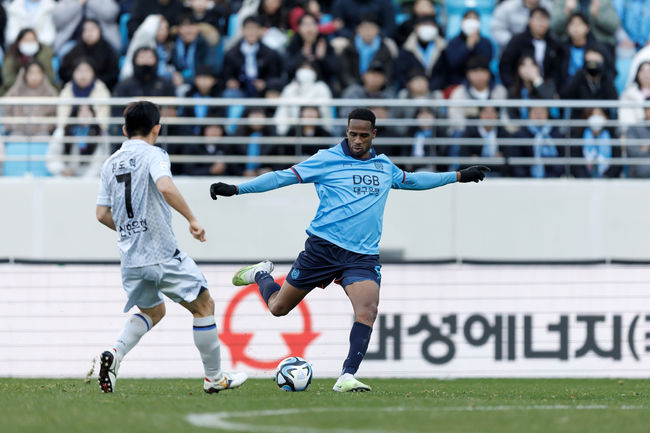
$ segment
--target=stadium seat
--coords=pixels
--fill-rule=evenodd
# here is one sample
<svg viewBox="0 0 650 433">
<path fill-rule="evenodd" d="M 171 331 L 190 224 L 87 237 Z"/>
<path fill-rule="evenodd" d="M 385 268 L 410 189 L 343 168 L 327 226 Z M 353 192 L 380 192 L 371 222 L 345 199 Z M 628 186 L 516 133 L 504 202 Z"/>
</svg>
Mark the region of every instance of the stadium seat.
<svg viewBox="0 0 650 433">
<path fill-rule="evenodd" d="M 3 171 L 5 176 L 17 176 L 21 177 L 29 174 L 36 177 L 41 177 L 50 176 L 44 161 L 31 161 L 27 159 L 35 156 L 40 157 L 46 155 L 48 143 L 5 142 L 5 152 L 6 156 L 18 156 L 23 157 L 27 160 L 21 161 L 5 161 Z"/>
<path fill-rule="evenodd" d="M 633 58 L 618 58 L 616 61 L 616 67 L 617 75 L 615 81 L 615 86 L 619 95 L 624 91 L 627 80 L 629 75 L 632 62 Z"/>
<path fill-rule="evenodd" d="M 478 11 L 480 15 L 491 13 L 493 11 L 495 4 L 495 0 L 451 0 L 444 3 L 448 15 L 461 15 L 468 9 L 474 9 Z"/>
<path fill-rule="evenodd" d="M 131 13 L 125 13 L 120 16 L 119 21 L 119 26 L 121 41 L 122 53 L 126 53 L 129 42 L 128 31 L 127 24 L 131 16 Z"/>
</svg>

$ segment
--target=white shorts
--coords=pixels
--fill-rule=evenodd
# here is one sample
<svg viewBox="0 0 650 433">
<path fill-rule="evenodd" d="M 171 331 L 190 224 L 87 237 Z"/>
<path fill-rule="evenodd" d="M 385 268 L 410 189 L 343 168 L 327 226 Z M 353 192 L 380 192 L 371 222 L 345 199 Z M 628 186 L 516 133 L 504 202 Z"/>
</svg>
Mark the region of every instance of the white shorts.
<svg viewBox="0 0 650 433">
<path fill-rule="evenodd" d="M 197 298 L 202 287 L 207 288 L 207 281 L 192 258 L 183 252 L 180 252 L 166 263 L 134 268 L 122 268 L 122 282 L 128 298 L 123 312 L 127 312 L 134 306 L 147 309 L 152 308 L 164 302 L 162 293 L 178 304 L 180 301 L 191 302 Z"/>
</svg>

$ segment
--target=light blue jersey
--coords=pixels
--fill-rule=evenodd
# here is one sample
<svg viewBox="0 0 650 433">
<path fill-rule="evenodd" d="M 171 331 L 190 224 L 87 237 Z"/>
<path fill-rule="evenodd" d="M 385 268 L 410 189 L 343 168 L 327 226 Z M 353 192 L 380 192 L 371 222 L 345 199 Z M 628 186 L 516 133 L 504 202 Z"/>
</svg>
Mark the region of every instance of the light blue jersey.
<svg viewBox="0 0 650 433">
<path fill-rule="evenodd" d="M 385 154 L 377 155 L 371 149 L 371 158 L 364 160 L 354 158 L 350 153 L 346 138 L 338 145 L 329 149 L 320 151 L 308 159 L 288 169 L 268 173 L 238 186 L 238 194 L 262 192 L 297 183 L 314 183 L 320 202 L 316 215 L 307 230 L 308 234 L 317 236 L 347 250 L 362 254 L 378 254 L 383 222 L 384 208 L 390 189 L 428 189 L 456 182 L 456 172 L 438 173 L 429 173 L 425 172 L 411 173 L 400 170 Z"/>
</svg>

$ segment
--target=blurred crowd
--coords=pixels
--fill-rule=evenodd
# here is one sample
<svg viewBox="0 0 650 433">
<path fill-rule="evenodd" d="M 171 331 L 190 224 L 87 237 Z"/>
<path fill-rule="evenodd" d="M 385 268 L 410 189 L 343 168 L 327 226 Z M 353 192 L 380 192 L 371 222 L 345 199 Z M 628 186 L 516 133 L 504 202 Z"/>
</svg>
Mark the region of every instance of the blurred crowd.
<svg viewBox="0 0 650 433">
<path fill-rule="evenodd" d="M 417 119 L 408 126 L 380 124 L 378 137 L 399 137 L 409 145 L 380 145 L 378 150 L 391 156 L 416 157 L 430 156 L 540 159 L 534 165 L 493 164 L 493 175 L 520 177 L 650 177 L 650 166 L 611 164 L 613 157 L 650 157 L 650 110 L 641 107 L 650 97 L 650 0 L 455 0 L 440 2 L 427 0 L 13 0 L 0 3 L 0 46 L 2 50 L 0 93 L 4 96 L 59 96 L 69 98 L 147 97 L 162 96 L 196 98 L 194 106 L 163 107 L 163 116 L 188 119 L 165 125 L 165 136 L 211 137 L 200 144 L 169 144 L 169 154 L 214 156 L 210 163 L 174 163 L 175 175 L 254 175 L 283 166 L 259 163 L 225 164 L 219 155 L 309 155 L 336 142 L 342 131 L 330 120 L 346 117 L 351 108 L 314 105 L 309 101 L 339 98 L 405 99 L 413 102 L 404 106 L 371 106 L 379 119 Z M 7 155 L 39 152 L 31 136 L 51 136 L 40 148 L 47 157 L 40 174 L 59 176 L 97 176 L 103 160 L 114 148 L 105 137 L 120 134 L 119 125 L 108 125 L 108 118 L 121 116 L 121 107 L 98 104 L 57 106 L 9 104 L 2 106 L 2 141 L 0 151 Z M 203 98 L 290 98 L 305 101 L 296 105 L 215 107 L 201 104 Z M 617 109 L 605 107 L 563 108 L 561 99 L 631 101 L 639 104 Z M 263 137 L 333 137 L 330 144 L 301 146 L 265 144 Z M 479 101 L 504 99 L 531 100 L 530 106 L 495 107 Z M 212 117 L 249 120 L 235 128 L 229 123 L 207 125 L 199 120 Z M 472 107 L 443 107 L 428 100 L 476 100 Z M 9 123 L 11 116 L 52 117 L 54 122 Z M 551 164 L 548 159 L 567 156 L 583 158 L 585 165 Z M 4 175 L 19 175 L 28 169 L 24 163 L 4 163 Z M 415 164 L 408 168 L 445 170 L 456 166 Z M 224 136 L 244 137 L 237 146 L 219 144 Z M 557 106 L 540 107 L 534 100 L 558 100 Z M 554 120 L 583 120 L 564 127 Z M 503 145 L 517 138 L 523 145 Z M 287 119 L 304 119 L 298 127 Z M 460 145 L 471 138 L 473 145 Z M 564 145 L 568 137 L 575 145 Z"/>
</svg>

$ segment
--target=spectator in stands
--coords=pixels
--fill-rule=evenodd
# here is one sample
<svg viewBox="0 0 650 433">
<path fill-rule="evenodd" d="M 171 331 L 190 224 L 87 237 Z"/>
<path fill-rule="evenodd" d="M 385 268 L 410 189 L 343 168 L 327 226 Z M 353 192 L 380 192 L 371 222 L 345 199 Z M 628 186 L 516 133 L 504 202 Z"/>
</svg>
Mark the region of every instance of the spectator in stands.
<svg viewBox="0 0 650 433">
<path fill-rule="evenodd" d="M 409 100 L 413 101 L 413 105 L 394 107 L 392 113 L 396 119 L 414 119 L 420 107 L 416 105 L 418 101 L 422 102 L 438 98 L 438 92 L 433 92 L 429 90 L 429 80 L 423 70 L 417 68 L 410 71 L 408 76 L 408 80 L 405 88 L 400 90 L 396 98 Z M 394 129 L 397 135 L 411 134 L 407 131 L 412 127 L 407 126 L 395 126 Z"/>
<path fill-rule="evenodd" d="M 192 86 L 183 96 L 187 98 L 195 98 L 198 100 L 192 105 L 187 105 L 182 108 L 181 115 L 183 117 L 200 119 L 212 116 L 225 117 L 225 111 L 223 107 L 215 106 L 209 106 L 201 104 L 200 100 L 208 98 L 219 98 L 223 89 L 216 73 L 210 66 L 203 65 L 197 67 L 197 69 Z M 186 135 L 201 135 L 201 126 L 188 124 L 186 128 L 187 130 Z"/>
<path fill-rule="evenodd" d="M 172 63 L 177 71 L 181 73 L 184 83 L 187 84 L 185 91 L 189 88 L 194 79 L 196 68 L 200 66 L 210 66 L 215 74 L 218 68 L 216 47 L 209 45 L 200 33 L 200 27 L 191 14 L 185 14 L 179 20 L 178 31 L 178 35 L 175 40 L 172 55 Z"/>
<path fill-rule="evenodd" d="M 417 119 L 418 125 L 409 127 L 406 133 L 406 137 L 413 140 L 411 146 L 399 146 L 399 152 L 396 156 L 421 158 L 425 157 L 446 156 L 447 146 L 442 145 L 438 145 L 430 141 L 440 137 L 445 137 L 444 128 L 436 126 L 436 115 L 433 108 L 426 106 L 413 106 L 414 115 L 407 119 Z M 445 171 L 447 166 L 441 165 L 435 165 L 430 163 L 422 164 L 412 164 L 404 164 L 404 169 L 411 172 L 416 171 Z M 394 116 L 400 118 L 402 117 Z"/>
<path fill-rule="evenodd" d="M 220 160 L 221 156 L 232 153 L 229 151 L 230 147 L 221 143 L 221 141 L 225 135 L 225 130 L 222 124 L 211 124 L 199 127 L 199 133 L 195 135 L 202 137 L 204 141 L 200 143 L 191 143 L 175 145 L 176 151 L 170 152 L 177 155 L 205 157 L 212 157 L 206 162 L 192 162 L 174 163 L 172 166 L 172 173 L 178 175 L 203 176 L 214 176 L 230 174 L 226 163 Z M 211 109 L 219 107 L 211 107 L 206 117 L 221 116 Z"/>
<path fill-rule="evenodd" d="M 296 33 L 291 40 L 287 49 L 286 55 L 285 70 L 290 76 L 293 76 L 298 67 L 306 60 L 313 62 L 319 77 L 333 89 L 337 88 L 336 77 L 339 67 L 338 58 L 325 36 L 319 33 L 318 21 L 316 17 L 309 13 L 304 13 L 298 20 L 297 29 Z"/>
<path fill-rule="evenodd" d="M 634 101 L 640 104 L 636 107 L 621 107 L 618 111 L 618 117 L 623 135 L 627 128 L 645 120 L 645 111 L 640 105 L 650 97 L 650 60 L 640 64 L 636 73 L 631 74 L 634 78 L 633 82 L 629 84 L 621 94 L 620 101 Z"/>
<path fill-rule="evenodd" d="M 540 158 L 555 158 L 564 156 L 564 147 L 556 145 L 555 140 L 563 138 L 562 134 L 557 127 L 553 127 L 547 124 L 549 117 L 549 111 L 547 107 L 537 106 L 532 106 L 527 109 L 529 115 L 530 123 L 525 127 L 520 128 L 514 136 L 523 140 L 532 141 L 532 144 L 523 144 L 519 146 L 509 146 L 508 157 L 525 157 L 534 158 L 538 161 L 533 165 L 520 165 L 510 166 L 510 176 L 517 177 L 531 177 L 535 178 L 554 177 L 559 177 L 563 175 L 565 170 L 563 165 L 543 163 Z"/>
<path fill-rule="evenodd" d="M 497 108 L 493 106 L 483 106 L 478 109 L 478 118 L 486 123 L 479 126 L 467 126 L 461 136 L 461 139 L 478 141 L 481 144 L 465 144 L 460 147 L 460 156 L 476 158 L 476 157 L 487 158 L 500 158 L 504 156 L 504 151 L 499 144 L 500 139 L 510 137 L 503 127 L 491 124 L 489 123 L 499 120 L 499 112 Z M 490 176 L 502 176 L 507 175 L 507 169 L 505 165 L 501 164 L 484 164 L 491 168 Z M 473 164 L 467 164 L 468 166 Z"/>
<path fill-rule="evenodd" d="M 566 32 L 567 23 L 573 12 L 582 12 L 587 18 L 590 24 L 591 30 L 598 41 L 606 45 L 609 57 L 615 58 L 616 34 L 620 26 L 620 21 L 611 0 L 555 0 L 553 6 L 552 12 L 551 27 L 554 33 L 559 36 L 563 36 Z"/>
<path fill-rule="evenodd" d="M 354 84 L 361 84 L 361 78 L 368 68 L 371 63 L 376 61 L 383 64 L 384 71 L 387 77 L 392 77 L 393 71 L 393 55 L 386 42 L 380 34 L 380 27 L 376 22 L 374 17 L 366 15 L 361 18 L 356 28 L 356 34 L 350 39 L 349 43 L 342 52 L 340 56 L 340 73 L 339 77 L 342 90 Z"/>
<path fill-rule="evenodd" d="M 10 97 L 55 97 L 59 93 L 49 81 L 45 73 L 43 66 L 36 60 L 31 60 L 21 69 L 15 82 L 8 91 L 5 96 Z M 50 117 L 54 118 L 56 111 L 55 105 L 44 104 L 40 105 L 17 104 L 3 106 L 2 113 L 4 118 L 19 117 Z M 28 136 L 49 135 L 54 128 L 53 123 L 24 123 L 14 124 L 8 123 L 4 125 L 5 132 L 9 135 L 23 135 Z"/>
<path fill-rule="evenodd" d="M 64 86 L 59 95 L 62 98 L 83 98 L 106 99 L 111 97 L 111 93 L 105 84 L 96 75 L 93 60 L 82 57 L 77 59 L 73 69 L 71 81 L 67 82 Z M 108 126 L 108 118 L 110 115 L 110 106 L 102 104 L 91 106 L 94 116 L 100 119 L 102 130 L 107 132 Z M 57 105 L 57 125 L 61 128 L 67 123 L 73 108 L 71 105 Z"/>
<path fill-rule="evenodd" d="M 626 148 L 628 158 L 650 158 L 650 126 L 633 125 L 627 130 L 626 135 L 629 140 L 638 140 L 642 143 L 628 143 Z M 630 165 L 628 173 L 628 177 L 639 178 L 650 178 L 650 165 Z M 650 108 L 643 109 L 644 115 L 643 121 L 650 122 Z M 650 102 L 650 99 L 646 98 L 646 102 Z"/>
<path fill-rule="evenodd" d="M 566 30 L 567 38 L 562 42 L 563 48 L 562 73 L 565 77 L 570 78 L 583 67 L 584 54 L 587 47 L 596 46 L 605 54 L 607 51 L 602 43 L 597 42 L 591 33 L 589 23 L 585 15 L 580 12 L 574 12 L 569 18 L 567 23 Z M 615 66 L 612 58 L 606 58 L 607 69 L 614 70 Z"/>
<path fill-rule="evenodd" d="M 409 71 L 416 69 L 424 70 L 429 80 L 433 82 L 435 76 L 434 72 L 434 67 L 439 60 L 447 45 L 447 43 L 440 32 L 433 16 L 422 16 L 416 22 L 413 31 L 406 40 L 400 49 L 395 64 L 395 70 L 394 75 L 400 89 L 406 85 Z M 431 85 L 434 90 L 436 86 Z"/>
<path fill-rule="evenodd" d="M 508 90 L 508 99 L 553 99 L 556 94 L 555 86 L 553 80 L 544 80 L 532 54 L 523 54 L 517 62 L 517 72 L 514 83 Z M 509 117 L 514 119 L 518 118 L 527 119 L 529 114 L 528 107 L 512 107 L 508 109 Z"/>
<path fill-rule="evenodd" d="M 265 137 L 271 137 L 276 135 L 274 127 L 270 125 L 266 125 L 261 122 L 267 119 L 266 111 L 262 107 L 248 107 L 244 112 L 243 117 L 252 122 L 250 125 L 240 125 L 235 132 L 233 136 L 245 137 L 249 137 L 249 141 L 245 144 L 233 146 L 233 154 L 244 155 L 251 157 L 264 156 L 275 154 L 276 150 L 274 145 L 260 143 L 260 138 Z M 236 164 L 233 168 L 233 174 L 248 176 L 256 176 L 273 170 L 273 165 L 269 163 L 262 163 L 251 160 L 244 164 Z M 283 165 L 288 167 L 288 164 Z"/>
<path fill-rule="evenodd" d="M 158 59 L 155 49 L 148 47 L 141 47 L 135 53 L 133 59 L 133 76 L 120 81 L 116 86 L 113 92 L 113 96 L 118 97 L 142 97 L 175 96 L 175 90 L 171 81 L 165 78 L 158 76 Z M 124 108 L 119 106 L 113 106 L 112 111 L 112 116 L 117 117 L 121 116 Z M 111 135 L 121 135 L 121 130 L 119 125 L 113 125 L 111 129 Z M 171 111 L 165 106 L 165 114 Z M 168 132 L 167 129 L 162 132 Z"/>
<path fill-rule="evenodd" d="M 397 45 L 401 47 L 409 35 L 413 32 L 415 23 L 420 17 L 429 16 L 436 18 L 436 10 L 431 0 L 416 0 L 413 5 L 412 12 L 409 17 L 400 24 L 395 33 L 394 38 Z"/>
<path fill-rule="evenodd" d="M 446 88 L 450 89 L 448 93 L 465 79 L 466 73 L 466 65 L 469 58 L 479 56 L 491 60 L 493 56 L 493 51 L 492 42 L 480 34 L 480 19 L 477 11 L 470 9 L 464 13 L 461 23 L 461 31 L 459 35 L 450 40 L 434 70 L 432 86 L 433 89 L 442 89 Z"/>
<path fill-rule="evenodd" d="M 279 52 L 283 52 L 287 41 L 287 31 L 289 28 L 289 24 L 288 20 L 289 12 L 283 0 L 260 0 L 257 14 L 265 30 L 262 42 L 271 48 Z"/>
<path fill-rule="evenodd" d="M 514 84 L 517 71 L 517 61 L 525 54 L 531 54 L 540 68 L 541 73 L 545 80 L 550 82 L 552 80 L 554 85 L 563 82 L 564 77 L 559 67 L 563 57 L 562 47 L 556 39 L 549 32 L 549 13 L 545 8 L 537 7 L 531 11 L 527 29 L 523 32 L 514 36 L 504 49 L 501 58 L 499 68 L 500 76 L 504 86 L 509 87 Z"/>
<path fill-rule="evenodd" d="M 292 81 L 283 88 L 281 95 L 281 99 L 302 99 L 306 103 L 316 100 L 331 100 L 332 94 L 327 84 L 320 80 L 315 65 L 309 61 L 304 61 L 298 68 Z M 293 105 L 282 105 L 278 106 L 275 112 L 274 117 L 276 121 L 276 130 L 279 135 L 284 135 L 288 132 L 290 125 L 289 118 L 298 118 L 299 114 L 299 105 L 291 104 Z M 320 117 L 327 120 L 331 120 L 332 114 L 331 107 L 328 105 L 320 105 Z"/>
<path fill-rule="evenodd" d="M 147 47 L 155 50 L 158 58 L 157 73 L 159 77 L 171 80 L 175 86 L 181 86 L 184 82 L 182 74 L 176 70 L 172 62 L 172 58 L 174 49 L 174 41 L 170 34 L 169 24 L 165 17 L 161 15 L 152 15 L 148 17 L 136 31 L 128 47 L 124 62 L 120 71 L 120 79 L 123 80 L 133 75 L 133 57 L 135 52 L 142 47 Z"/>
<path fill-rule="evenodd" d="M 586 165 L 582 166 L 572 166 L 572 172 L 575 177 L 610 178 L 619 176 L 623 167 L 617 165 L 610 165 L 611 158 L 620 158 L 621 154 L 621 147 L 612 145 L 611 140 L 616 138 L 616 134 L 614 128 L 610 127 L 605 127 L 605 123 L 609 118 L 606 110 L 599 108 L 587 108 L 583 114 L 583 119 L 587 120 L 588 126 L 582 129 L 582 146 L 573 146 L 571 152 L 573 157 L 582 157 L 586 159 Z"/>
<path fill-rule="evenodd" d="M 625 34 L 623 38 L 634 45 L 635 49 L 639 49 L 646 45 L 650 38 L 650 20 L 648 17 L 648 11 L 650 11 L 650 0 L 613 0 L 615 10 L 621 22 L 622 28 Z"/>
<path fill-rule="evenodd" d="M 388 81 L 388 75 L 382 62 L 375 59 L 369 66 L 362 77 L 363 85 L 353 84 L 346 88 L 340 96 L 344 99 L 374 99 L 393 98 L 395 94 Z M 340 117 L 345 118 L 355 107 L 342 107 L 340 111 Z"/>
<path fill-rule="evenodd" d="M 171 82 L 164 78 L 158 76 L 158 58 L 155 50 L 148 47 L 141 47 L 135 52 L 133 62 L 133 76 L 119 82 L 113 92 L 113 96 L 120 97 L 149 96 L 174 96 L 174 89 Z"/>
<path fill-rule="evenodd" d="M 331 137 L 331 135 L 323 126 L 312 123 L 303 123 L 300 125 L 293 125 L 288 131 L 286 135 L 290 137 L 314 138 L 321 137 Z M 290 151 L 286 154 L 292 154 L 310 156 L 314 154 L 319 150 L 329 148 L 332 144 L 300 144 L 296 147 L 292 146 L 286 146 L 286 148 L 291 147 Z M 314 121 L 321 118 L 319 106 L 300 106 L 300 119 L 304 122 Z"/>
<path fill-rule="evenodd" d="M 134 0 L 131 10 L 131 16 L 127 24 L 128 34 L 129 38 L 133 37 L 134 33 L 147 17 L 154 15 L 163 15 L 171 28 L 178 24 L 178 20 L 184 11 L 184 6 L 180 0 Z"/>
<path fill-rule="evenodd" d="M 264 94 L 268 79 L 278 78 L 282 77 L 282 59 L 279 54 L 260 41 L 263 33 L 263 28 L 258 18 L 254 16 L 249 16 L 244 21 L 242 29 L 243 36 L 239 42 L 224 55 L 223 78 L 226 83 L 226 89 L 223 97 L 256 97 Z"/>
<path fill-rule="evenodd" d="M 46 167 L 52 176 L 77 177 L 99 177 L 102 165 L 108 154 L 108 142 L 105 135 L 104 129 L 100 127 L 98 123 L 93 121 L 96 116 L 92 107 L 88 105 L 75 105 L 72 109 L 65 125 L 56 129 L 53 134 L 48 147 Z M 65 159 L 74 156 L 82 158 L 76 159 Z M 84 138 L 90 138 L 87 142 Z"/>
<path fill-rule="evenodd" d="M 56 5 L 55 0 L 14 0 L 8 4 L 6 9 L 7 17 L 7 26 L 5 32 L 5 45 L 13 44 L 23 29 L 29 28 L 33 30 L 41 44 L 51 47 L 55 39 L 56 31 L 53 19 L 53 11 Z"/>
<path fill-rule="evenodd" d="M 213 45 L 217 45 L 222 37 L 227 35 L 227 30 L 229 15 L 227 4 L 216 2 L 209 0 L 190 0 L 189 5 L 192 16 L 197 23 L 200 23 L 200 31 L 208 44 Z"/>
<path fill-rule="evenodd" d="M 357 28 L 361 23 L 361 19 L 365 16 L 374 16 L 376 22 L 384 37 L 392 38 L 395 30 L 395 15 L 393 5 L 391 0 L 336 0 L 332 8 L 331 12 L 335 20 L 340 20 L 343 25 L 338 34 L 344 37 L 351 37 L 358 33 Z"/>
<path fill-rule="evenodd" d="M 63 57 L 59 70 L 59 75 L 62 82 L 69 82 L 72 78 L 72 72 L 79 58 L 86 58 L 91 59 L 95 69 L 97 77 L 110 89 L 114 87 L 118 80 L 119 68 L 119 63 L 117 55 L 110 44 L 104 39 L 98 22 L 91 19 L 86 19 L 83 23 L 81 33 L 74 47 Z"/>
<path fill-rule="evenodd" d="M 7 91 L 16 81 L 20 69 L 26 66 L 30 62 L 37 61 L 45 71 L 46 77 L 50 84 L 54 84 L 55 78 L 52 63 L 53 54 L 51 48 L 39 41 L 35 32 L 31 28 L 26 28 L 19 32 L 14 43 L 10 45 L 4 58 L 2 65 L 2 71 L 3 93 Z"/>
<path fill-rule="evenodd" d="M 614 85 L 614 80 L 611 72 L 606 70 L 605 63 L 605 53 L 594 47 L 588 47 L 585 52 L 583 68 L 575 74 L 569 82 L 560 90 L 559 94 L 561 99 L 579 99 L 583 100 L 598 99 L 617 99 L 618 97 L 616 89 Z M 571 119 L 579 119 L 583 118 L 583 109 L 579 108 L 572 108 L 571 113 Z M 582 132 L 578 129 L 574 128 L 572 134 L 573 137 L 582 136 Z M 611 113 L 609 118 L 615 118 L 615 114 Z"/>
<path fill-rule="evenodd" d="M 500 50 L 504 48 L 516 34 L 524 32 L 528 25 L 531 11 L 540 6 L 549 11 L 553 5 L 552 1 L 546 0 L 505 0 L 497 5 L 494 10 L 492 18 L 491 27 L 492 38 Z"/>
<path fill-rule="evenodd" d="M 117 53 L 121 51 L 121 40 L 118 25 L 119 4 L 114 0 L 58 0 L 52 14 L 56 30 L 56 36 L 53 45 L 54 52 L 60 56 L 65 55 L 72 45 L 66 42 L 75 42 L 81 36 L 83 23 L 89 19 L 95 20 L 100 26 L 103 37 Z"/>
<path fill-rule="evenodd" d="M 475 100 L 506 99 L 507 95 L 506 89 L 501 85 L 495 83 L 491 74 L 488 60 L 481 57 L 474 57 L 468 60 L 466 80 L 454 89 L 450 96 L 449 100 Z M 449 128 L 449 135 L 455 137 L 459 137 L 463 132 L 465 128 L 465 119 L 472 118 L 478 118 L 479 114 L 478 106 L 463 107 L 455 106 L 449 108 L 449 117 L 455 124 Z M 455 153 L 455 148 L 451 150 Z"/>
<path fill-rule="evenodd" d="M 319 33 L 323 35 L 329 35 L 339 30 L 343 25 L 341 20 L 331 20 L 324 22 L 320 4 L 318 0 L 298 0 L 295 7 L 289 12 L 289 25 L 291 30 L 295 33 L 299 32 L 300 18 L 305 14 L 311 14 L 316 20 Z"/>
</svg>

